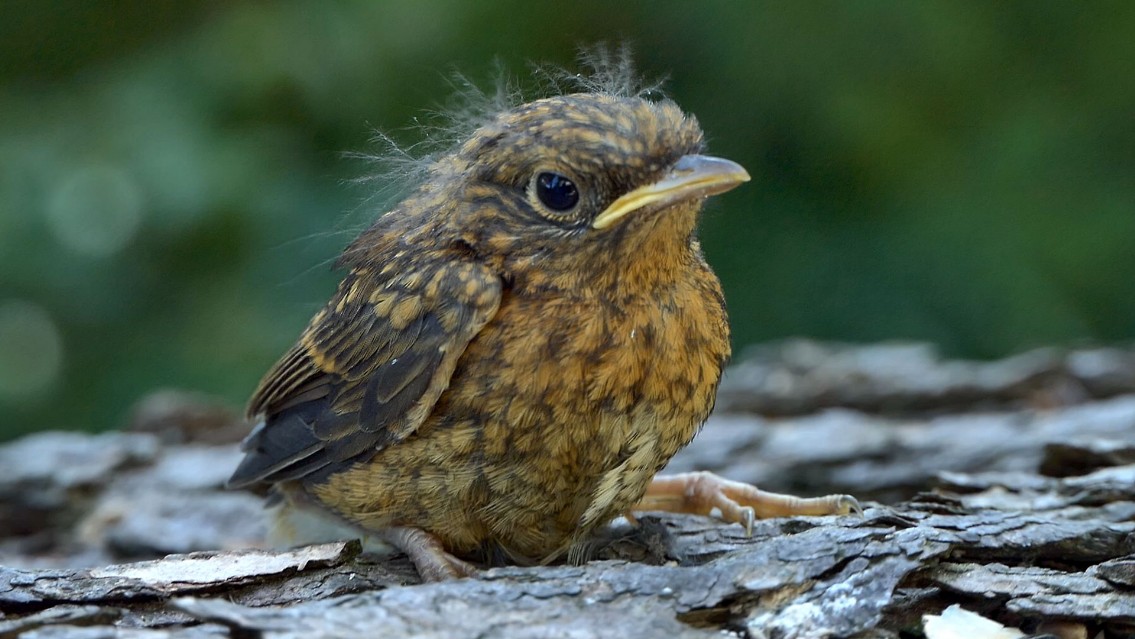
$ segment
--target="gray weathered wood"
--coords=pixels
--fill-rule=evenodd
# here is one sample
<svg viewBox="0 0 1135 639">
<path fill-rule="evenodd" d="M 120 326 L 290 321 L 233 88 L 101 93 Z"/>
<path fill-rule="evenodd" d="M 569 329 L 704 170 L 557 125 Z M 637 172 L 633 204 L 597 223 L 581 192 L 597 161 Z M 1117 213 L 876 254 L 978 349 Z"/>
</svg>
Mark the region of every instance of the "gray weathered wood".
<svg viewBox="0 0 1135 639">
<path fill-rule="evenodd" d="M 0 448 L 0 637 L 63 637 L 648 636 L 707 637 L 727 632 L 749 637 L 892 636 L 922 632 L 922 616 L 956 604 L 1026 632 L 1073 631 L 1127 637 L 1135 626 L 1135 360 L 1129 350 L 1041 351 L 991 364 L 940 361 L 925 347 L 838 347 L 800 342 L 763 351 L 741 364 L 719 410 L 693 445 L 672 462 L 671 470 L 707 469 L 771 489 L 807 493 L 848 492 L 872 499 L 862 517 L 796 518 L 758 521 L 750 538 L 738 527 L 694 516 L 645 515 L 638 530 L 618 521 L 596 543 L 591 562 L 578 566 L 491 568 L 476 579 L 421 585 L 406 558 L 365 554 L 352 542 L 281 551 L 247 550 L 262 542 L 265 528 L 260 498 L 220 488 L 239 453 L 217 433 L 237 431 L 214 405 L 198 411 L 181 400 L 147 433 L 39 434 Z M 192 415 L 190 429 L 178 433 L 177 415 Z M 854 379 L 835 394 L 829 388 L 848 375 Z M 748 392 L 735 380 L 751 377 Z"/>
</svg>

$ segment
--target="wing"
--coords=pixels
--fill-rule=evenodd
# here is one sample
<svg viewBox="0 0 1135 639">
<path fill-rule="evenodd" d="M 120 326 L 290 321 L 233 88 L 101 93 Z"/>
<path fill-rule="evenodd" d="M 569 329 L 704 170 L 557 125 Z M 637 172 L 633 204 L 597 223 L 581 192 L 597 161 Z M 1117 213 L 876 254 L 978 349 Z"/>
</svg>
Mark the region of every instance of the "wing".
<svg viewBox="0 0 1135 639">
<path fill-rule="evenodd" d="M 448 386 L 458 360 L 468 344 L 497 311 L 501 295 L 501 280 L 484 267 L 474 263 L 445 261 L 400 271 L 390 265 L 382 269 L 362 267 L 351 270 L 328 305 L 312 319 L 296 345 L 268 372 L 250 402 L 249 415 L 264 417 L 241 445 L 246 455 L 228 483 L 232 488 L 295 479 L 365 457 L 412 434 L 427 417 L 441 394 Z"/>
</svg>

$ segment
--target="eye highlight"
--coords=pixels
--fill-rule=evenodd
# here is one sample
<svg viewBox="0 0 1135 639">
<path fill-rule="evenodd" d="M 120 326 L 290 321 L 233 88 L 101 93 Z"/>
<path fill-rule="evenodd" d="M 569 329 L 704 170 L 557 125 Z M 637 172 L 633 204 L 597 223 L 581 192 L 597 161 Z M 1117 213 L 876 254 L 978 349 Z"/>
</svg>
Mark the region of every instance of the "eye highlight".
<svg viewBox="0 0 1135 639">
<path fill-rule="evenodd" d="M 578 188 L 572 180 L 561 174 L 553 172 L 541 172 L 534 178 L 534 189 L 536 196 L 541 203 L 549 209 L 556 212 L 565 212 L 571 210 L 578 204 L 580 197 Z"/>
</svg>

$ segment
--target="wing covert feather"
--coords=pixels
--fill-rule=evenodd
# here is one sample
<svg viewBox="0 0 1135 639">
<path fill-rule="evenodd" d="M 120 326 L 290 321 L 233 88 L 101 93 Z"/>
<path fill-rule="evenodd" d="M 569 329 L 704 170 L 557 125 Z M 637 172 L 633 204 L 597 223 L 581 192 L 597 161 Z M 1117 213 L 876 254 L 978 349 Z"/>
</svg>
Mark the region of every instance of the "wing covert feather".
<svg viewBox="0 0 1135 639">
<path fill-rule="evenodd" d="M 501 297 L 502 280 L 482 265 L 468 262 L 435 262 L 424 267 L 383 278 L 370 269 L 357 269 L 348 274 L 327 306 L 313 318 L 299 340 L 266 375 L 250 402 L 249 415 L 263 419 L 243 443 L 246 455 L 228 483 L 236 487 L 301 478 L 332 465 L 357 460 L 410 435 L 425 421 L 449 380 L 466 346 L 496 313 Z"/>
</svg>

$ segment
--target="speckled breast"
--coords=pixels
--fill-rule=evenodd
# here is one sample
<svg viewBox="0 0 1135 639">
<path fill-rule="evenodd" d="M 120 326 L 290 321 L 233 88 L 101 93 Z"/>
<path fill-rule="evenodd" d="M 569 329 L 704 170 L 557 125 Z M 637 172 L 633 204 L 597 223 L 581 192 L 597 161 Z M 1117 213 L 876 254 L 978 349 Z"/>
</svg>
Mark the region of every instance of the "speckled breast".
<svg viewBox="0 0 1135 639">
<path fill-rule="evenodd" d="M 612 302 L 575 298 L 514 298 L 506 300 L 492 325 L 470 345 L 437 412 L 440 430 L 480 423 L 479 442 L 465 473 L 477 475 L 463 503 L 466 518 L 486 535 L 478 542 L 499 544 L 514 560 L 538 561 L 566 551 L 589 532 L 630 508 L 640 497 L 653 477 L 679 449 L 690 441 L 711 410 L 721 371 L 729 354 L 728 326 L 715 280 L 672 287 L 664 296 Z M 466 549 L 474 540 L 455 540 L 454 549 Z"/>
</svg>

